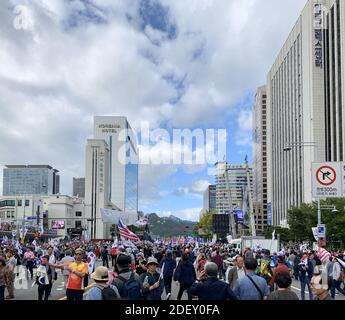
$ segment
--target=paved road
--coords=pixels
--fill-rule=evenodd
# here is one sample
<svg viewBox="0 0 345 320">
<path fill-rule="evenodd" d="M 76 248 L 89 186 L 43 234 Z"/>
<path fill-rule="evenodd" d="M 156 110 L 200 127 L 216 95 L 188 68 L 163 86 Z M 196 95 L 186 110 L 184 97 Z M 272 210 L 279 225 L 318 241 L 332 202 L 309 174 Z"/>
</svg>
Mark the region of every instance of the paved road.
<svg viewBox="0 0 345 320">
<path fill-rule="evenodd" d="M 37 285 L 32 286 L 33 281 L 24 279 L 24 281 L 16 278 L 16 285 L 17 289 L 15 291 L 15 300 L 38 300 Z M 52 291 L 51 295 L 49 299 L 52 300 L 57 300 L 63 298 L 65 295 L 64 284 L 62 275 L 59 269 L 58 272 L 58 276 L 57 281 L 54 282 Z M 300 298 L 300 285 L 299 281 L 293 280 L 292 289 Z M 178 292 L 178 287 L 173 281 L 172 288 L 172 293 L 171 300 L 176 300 Z M 345 296 L 338 294 L 336 296 L 336 300 L 345 300 Z M 187 296 L 186 292 L 182 295 L 182 300 L 187 300 Z M 309 299 L 308 289 L 306 291 L 306 299 Z M 96 266 L 101 265 L 101 261 L 97 261 Z M 161 299 L 166 299 L 165 291 Z M 19 277 L 25 277 L 24 274 Z M 19 284 L 20 288 L 17 288 Z M 92 281 L 90 279 L 90 284 Z"/>
</svg>

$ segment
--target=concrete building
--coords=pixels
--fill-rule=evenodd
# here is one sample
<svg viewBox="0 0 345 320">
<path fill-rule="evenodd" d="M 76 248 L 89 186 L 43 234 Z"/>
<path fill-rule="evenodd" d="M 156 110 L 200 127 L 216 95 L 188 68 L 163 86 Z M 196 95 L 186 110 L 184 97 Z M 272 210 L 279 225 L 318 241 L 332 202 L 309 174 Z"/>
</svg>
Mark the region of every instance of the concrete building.
<svg viewBox="0 0 345 320">
<path fill-rule="evenodd" d="M 212 209 L 216 209 L 216 185 L 209 185 L 205 191 L 203 195 L 203 212 L 210 212 L 211 210 Z"/>
<path fill-rule="evenodd" d="M 110 200 L 110 182 L 109 184 L 110 176 L 110 152 L 108 144 L 102 139 L 90 139 L 87 141 L 86 152 L 86 163 L 85 170 L 86 174 L 85 181 L 85 216 L 88 222 L 88 234 L 91 239 L 106 239 L 110 237 L 110 226 L 103 223 L 100 210 L 103 208 L 111 208 L 112 206 Z"/>
<path fill-rule="evenodd" d="M 340 161 L 344 159 L 344 125 L 345 103 L 344 64 L 342 60 L 344 56 L 345 12 L 345 2 L 334 0 L 309 0 L 279 54 L 268 75 L 267 82 L 267 110 L 268 116 L 267 127 L 269 134 L 267 138 L 268 170 L 268 206 L 272 208 L 272 224 L 286 226 L 288 209 L 299 206 L 303 203 L 308 203 L 312 202 L 311 175 L 311 166 L 313 162 Z M 286 148 L 292 144 L 296 145 L 291 148 Z"/>
<path fill-rule="evenodd" d="M 58 174 L 59 171 L 48 165 L 5 165 L 3 172 L 3 196 L 30 195 L 50 195 L 59 193 L 60 185 L 60 178 Z"/>
<path fill-rule="evenodd" d="M 79 197 L 81 198 L 85 198 L 85 178 L 75 178 L 74 176 L 73 181 L 73 196 Z"/>
<path fill-rule="evenodd" d="M 247 187 L 247 171 L 245 165 L 228 165 L 224 162 L 217 162 L 216 165 L 216 208 L 217 214 L 226 214 L 230 212 L 230 202 L 232 205 L 232 210 L 242 210 L 243 206 L 243 198 L 244 192 Z M 228 170 L 229 184 L 230 192 L 229 196 L 229 190 L 227 187 L 227 183 L 225 173 L 226 167 Z M 251 187 L 252 189 L 253 177 L 252 168 L 249 166 L 250 174 L 250 179 Z M 228 197 L 231 196 L 231 199 Z"/>
<path fill-rule="evenodd" d="M 253 109 L 253 203 L 256 228 L 257 231 L 263 231 L 266 225 L 271 224 L 270 217 L 267 216 L 267 101 L 266 86 L 258 88 L 255 98 L 255 103 Z"/>
<path fill-rule="evenodd" d="M 109 201 L 123 211 L 138 213 L 138 151 L 136 137 L 126 117 L 108 117 L 96 116 L 94 119 L 94 138 L 103 140 L 107 143 L 109 150 L 109 173 L 110 177 L 109 184 Z"/>
<path fill-rule="evenodd" d="M 49 234 L 53 236 L 64 237 L 68 235 L 81 235 L 82 229 L 87 227 L 87 222 L 84 214 L 85 208 L 83 200 L 65 195 L 53 195 L 49 196 L 35 195 L 29 196 L 4 196 L 0 197 L 0 218 L 2 227 L 5 224 L 11 225 L 18 230 L 23 224 L 27 227 L 31 227 L 37 230 L 38 222 L 43 226 L 44 234 Z"/>
</svg>

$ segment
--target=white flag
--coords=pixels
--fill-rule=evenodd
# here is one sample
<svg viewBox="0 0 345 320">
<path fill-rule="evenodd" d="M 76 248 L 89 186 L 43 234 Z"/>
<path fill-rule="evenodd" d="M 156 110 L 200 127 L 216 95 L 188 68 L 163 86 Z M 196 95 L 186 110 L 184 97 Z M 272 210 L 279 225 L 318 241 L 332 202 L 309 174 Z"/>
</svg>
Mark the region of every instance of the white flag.
<svg viewBox="0 0 345 320">
<path fill-rule="evenodd" d="M 87 259 L 88 265 L 89 274 L 91 274 L 93 272 L 95 261 L 95 254 L 93 252 L 89 252 L 87 255 Z"/>
<path fill-rule="evenodd" d="M 318 241 L 318 229 L 319 228 L 315 227 L 313 228 L 312 229 L 313 235 L 316 241 Z"/>
<path fill-rule="evenodd" d="M 274 230 L 272 234 L 272 240 L 275 240 L 275 231 L 277 230 Z"/>
</svg>

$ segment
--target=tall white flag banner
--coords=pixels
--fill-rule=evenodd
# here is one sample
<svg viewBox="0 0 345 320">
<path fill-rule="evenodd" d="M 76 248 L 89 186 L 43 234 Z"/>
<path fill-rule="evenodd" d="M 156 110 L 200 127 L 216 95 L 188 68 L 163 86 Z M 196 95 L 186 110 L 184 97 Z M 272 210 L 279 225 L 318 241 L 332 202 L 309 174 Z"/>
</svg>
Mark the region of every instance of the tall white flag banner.
<svg viewBox="0 0 345 320">
<path fill-rule="evenodd" d="M 316 241 L 318 241 L 318 229 L 319 228 L 315 227 L 313 228 L 312 229 L 313 235 Z"/>
<path fill-rule="evenodd" d="M 276 230 L 274 230 L 272 234 L 272 240 L 275 240 L 275 234 Z"/>
<path fill-rule="evenodd" d="M 136 212 L 128 212 L 117 210 L 105 208 L 100 209 L 103 222 L 103 223 L 112 224 L 118 224 L 120 219 L 127 225 L 133 225 L 137 222 L 138 217 Z"/>
</svg>

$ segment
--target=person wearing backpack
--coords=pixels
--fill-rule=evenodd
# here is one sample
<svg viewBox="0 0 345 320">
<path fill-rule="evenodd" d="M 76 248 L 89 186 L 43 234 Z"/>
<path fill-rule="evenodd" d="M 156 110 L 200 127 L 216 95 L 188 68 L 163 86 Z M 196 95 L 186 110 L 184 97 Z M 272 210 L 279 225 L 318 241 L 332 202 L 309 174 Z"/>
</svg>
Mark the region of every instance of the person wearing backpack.
<svg viewBox="0 0 345 320">
<path fill-rule="evenodd" d="M 130 268 L 131 264 L 131 259 L 128 255 L 124 254 L 119 254 L 117 258 L 116 265 L 116 272 L 119 274 L 113 279 L 112 284 L 117 288 L 120 295 L 120 300 L 142 300 L 141 288 L 140 284 L 139 277 L 135 272 L 132 272 Z"/>
<path fill-rule="evenodd" d="M 156 258 L 150 257 L 147 262 L 146 266 L 148 271 L 144 273 L 140 276 L 140 283 L 143 296 L 145 300 L 161 300 L 161 296 L 164 290 L 164 281 L 161 276 L 156 270 L 159 265 Z"/>
<path fill-rule="evenodd" d="M 106 267 L 100 266 L 101 267 L 97 267 L 94 273 L 92 273 L 91 278 L 94 280 L 95 284 L 88 292 L 87 297 L 86 295 L 86 300 L 118 300 L 121 298 L 117 288 L 116 287 L 112 285 L 108 285 L 107 283 L 109 279 L 108 270 Z"/>
</svg>

